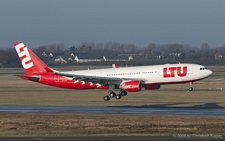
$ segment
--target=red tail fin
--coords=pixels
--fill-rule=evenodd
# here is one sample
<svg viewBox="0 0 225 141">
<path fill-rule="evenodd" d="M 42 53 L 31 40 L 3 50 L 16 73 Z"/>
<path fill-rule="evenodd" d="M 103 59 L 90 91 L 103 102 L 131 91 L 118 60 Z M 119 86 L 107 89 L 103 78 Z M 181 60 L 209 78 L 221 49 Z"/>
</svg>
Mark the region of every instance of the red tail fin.
<svg viewBox="0 0 225 141">
<path fill-rule="evenodd" d="M 39 58 L 24 44 L 20 42 L 15 42 L 14 45 L 15 47 L 21 62 L 23 66 L 24 70 L 25 71 L 27 75 L 40 74 L 51 72 L 54 72 L 54 70 L 50 68 Z"/>
</svg>

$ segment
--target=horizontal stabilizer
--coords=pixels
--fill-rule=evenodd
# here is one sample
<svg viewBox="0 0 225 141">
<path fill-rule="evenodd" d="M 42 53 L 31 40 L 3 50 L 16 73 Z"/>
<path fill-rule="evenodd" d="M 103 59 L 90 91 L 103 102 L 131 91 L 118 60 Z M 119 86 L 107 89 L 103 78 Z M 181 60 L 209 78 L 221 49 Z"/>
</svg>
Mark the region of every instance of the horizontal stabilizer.
<svg viewBox="0 0 225 141">
<path fill-rule="evenodd" d="M 40 78 L 40 76 L 39 75 L 29 76 L 25 75 L 20 76 L 21 78 L 21 79 L 34 81 L 37 82 L 39 82 Z"/>
</svg>

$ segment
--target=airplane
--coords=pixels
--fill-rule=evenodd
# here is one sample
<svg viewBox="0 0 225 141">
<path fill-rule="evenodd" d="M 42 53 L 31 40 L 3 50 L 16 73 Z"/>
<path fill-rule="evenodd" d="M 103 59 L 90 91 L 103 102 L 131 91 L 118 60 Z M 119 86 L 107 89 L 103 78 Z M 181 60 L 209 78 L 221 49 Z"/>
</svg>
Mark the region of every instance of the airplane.
<svg viewBox="0 0 225 141">
<path fill-rule="evenodd" d="M 155 65 L 144 66 L 124 67 L 108 68 L 102 69 L 67 71 L 58 71 L 53 69 L 49 67 L 28 48 L 24 43 L 20 42 L 15 42 L 14 45 L 25 72 L 25 74 L 19 77 L 25 80 L 29 80 L 43 84 L 62 88 L 75 89 L 101 89 L 108 90 L 108 94 L 102 98 L 106 101 L 109 101 L 113 97 L 118 100 L 127 95 L 127 92 L 139 92 L 144 88 L 147 90 L 153 90 L 160 89 L 160 85 L 173 84 L 189 83 L 189 91 L 193 91 L 192 83 L 206 78 L 210 76 L 213 72 L 202 65 L 186 63 Z M 114 91 L 115 89 L 119 89 L 119 93 L 117 95 Z"/>
</svg>

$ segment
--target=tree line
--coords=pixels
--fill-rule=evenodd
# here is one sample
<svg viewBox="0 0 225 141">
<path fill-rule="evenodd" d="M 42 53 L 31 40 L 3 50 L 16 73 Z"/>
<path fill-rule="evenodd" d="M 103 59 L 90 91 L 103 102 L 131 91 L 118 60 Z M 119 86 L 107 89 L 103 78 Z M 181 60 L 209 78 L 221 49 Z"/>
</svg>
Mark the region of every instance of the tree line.
<svg viewBox="0 0 225 141">
<path fill-rule="evenodd" d="M 172 44 L 159 44 L 151 43 L 144 47 L 140 48 L 133 44 L 129 43 L 108 42 L 104 43 L 98 43 L 90 42 L 88 43 L 83 43 L 77 46 L 66 47 L 64 43 L 55 43 L 48 45 L 38 47 L 33 50 L 35 54 L 37 54 L 46 64 L 51 65 L 59 65 L 51 59 L 50 60 L 48 54 L 54 54 L 54 57 L 60 56 L 66 59 L 68 59 L 72 52 L 75 55 L 81 55 L 89 57 L 110 56 L 115 56 L 113 57 L 122 56 L 132 56 L 134 60 L 127 62 L 115 62 L 122 65 L 149 65 L 153 64 L 174 63 L 179 63 L 177 62 L 186 63 L 197 63 L 205 65 L 225 65 L 225 45 L 215 48 L 211 48 L 208 43 L 203 43 L 200 47 L 192 46 L 188 44 L 180 44 L 176 43 Z M 0 48 L 0 67 L 22 67 L 15 49 L 6 49 Z M 109 64 L 114 62 L 98 62 L 98 65 L 111 65 Z M 97 64 L 93 62 L 84 64 L 85 65 Z M 75 63 L 74 61 L 69 63 Z M 42 54 L 45 53 L 45 55 Z"/>
</svg>

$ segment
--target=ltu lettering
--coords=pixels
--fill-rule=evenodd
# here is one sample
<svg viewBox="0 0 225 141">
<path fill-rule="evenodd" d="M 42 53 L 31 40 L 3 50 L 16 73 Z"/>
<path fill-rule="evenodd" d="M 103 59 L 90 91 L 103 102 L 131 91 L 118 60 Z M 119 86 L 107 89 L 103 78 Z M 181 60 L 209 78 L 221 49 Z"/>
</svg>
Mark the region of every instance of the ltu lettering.
<svg viewBox="0 0 225 141">
<path fill-rule="evenodd" d="M 185 77 L 187 74 L 187 66 L 183 66 L 182 70 L 181 67 L 173 67 L 163 68 L 163 77 L 166 78 L 170 78 L 175 77 L 175 71 L 177 75 L 177 76 L 181 77 Z"/>
<path fill-rule="evenodd" d="M 33 61 L 32 63 L 31 58 L 28 51 L 26 46 L 22 43 L 21 43 L 16 46 L 15 47 L 19 57 L 21 60 L 22 66 L 23 64 L 24 69 L 28 69 L 34 66 Z"/>
</svg>

